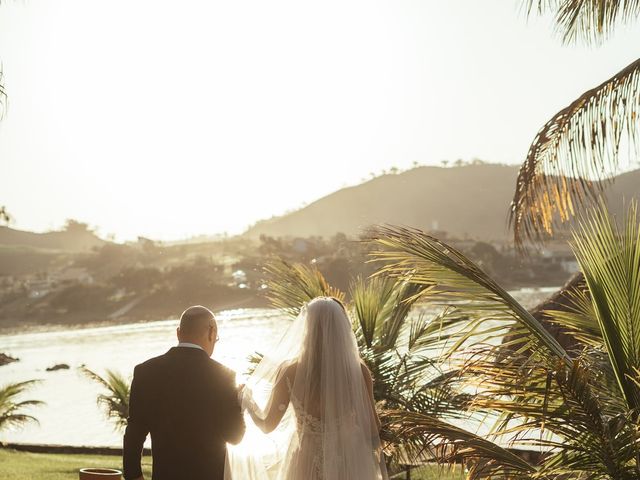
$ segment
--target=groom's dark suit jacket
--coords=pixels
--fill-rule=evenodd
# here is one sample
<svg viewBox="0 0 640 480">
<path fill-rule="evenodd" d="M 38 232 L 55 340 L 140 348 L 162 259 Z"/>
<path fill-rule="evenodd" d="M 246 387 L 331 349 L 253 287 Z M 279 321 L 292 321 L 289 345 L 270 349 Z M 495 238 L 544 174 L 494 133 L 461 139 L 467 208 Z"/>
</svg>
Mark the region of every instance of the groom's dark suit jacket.
<svg viewBox="0 0 640 480">
<path fill-rule="evenodd" d="M 141 476 L 141 454 L 147 434 L 151 433 L 153 466 L 153 480 L 222 480 L 224 472 L 226 443 L 239 443 L 244 433 L 245 427 L 237 397 L 235 382 L 235 373 L 210 358 L 203 350 L 186 347 L 174 347 L 165 354 L 151 359 L 135 367 L 131 389 L 128 422 L 124 436 L 123 466 L 125 479 L 129 480 Z"/>
</svg>

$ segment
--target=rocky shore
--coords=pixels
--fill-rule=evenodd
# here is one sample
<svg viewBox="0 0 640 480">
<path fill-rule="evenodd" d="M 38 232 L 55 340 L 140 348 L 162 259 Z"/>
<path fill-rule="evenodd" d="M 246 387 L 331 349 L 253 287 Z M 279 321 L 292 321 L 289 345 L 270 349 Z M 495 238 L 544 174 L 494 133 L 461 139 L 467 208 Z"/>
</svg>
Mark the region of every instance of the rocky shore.
<svg viewBox="0 0 640 480">
<path fill-rule="evenodd" d="M 19 361 L 19 359 L 15 358 L 3 353 L 0 353 L 0 366 Z"/>
</svg>

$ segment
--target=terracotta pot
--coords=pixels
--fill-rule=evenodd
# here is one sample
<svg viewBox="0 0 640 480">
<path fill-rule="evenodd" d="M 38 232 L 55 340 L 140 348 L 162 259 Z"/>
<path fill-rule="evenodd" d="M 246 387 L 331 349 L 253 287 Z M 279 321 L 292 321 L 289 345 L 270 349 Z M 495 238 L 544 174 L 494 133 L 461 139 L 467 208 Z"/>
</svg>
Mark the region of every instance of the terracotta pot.
<svg viewBox="0 0 640 480">
<path fill-rule="evenodd" d="M 105 468 L 84 468 L 79 471 L 79 480 L 122 480 L 122 472 L 118 470 Z"/>
</svg>

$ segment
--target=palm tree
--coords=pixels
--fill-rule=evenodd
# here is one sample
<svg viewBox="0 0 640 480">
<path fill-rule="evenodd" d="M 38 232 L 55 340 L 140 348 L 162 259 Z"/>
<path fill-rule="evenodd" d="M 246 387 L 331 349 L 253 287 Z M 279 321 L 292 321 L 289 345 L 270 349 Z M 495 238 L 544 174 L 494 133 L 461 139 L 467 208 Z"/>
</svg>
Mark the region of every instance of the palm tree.
<svg viewBox="0 0 640 480">
<path fill-rule="evenodd" d="M 117 429 L 121 429 L 126 426 L 129 409 L 130 381 L 120 374 L 112 370 L 106 369 L 106 377 L 101 376 L 84 366 L 79 367 L 84 375 L 100 384 L 107 392 L 98 395 L 97 402 L 104 410 L 108 419 L 113 421 Z"/>
<path fill-rule="evenodd" d="M 433 415 L 445 415 L 460 418 L 469 399 L 466 394 L 455 391 L 454 386 L 457 379 L 457 371 L 444 369 L 437 358 L 447 338 L 440 333 L 444 322 L 442 316 L 430 317 L 421 314 L 411 315 L 416 298 L 426 287 L 395 280 L 379 278 L 365 279 L 359 277 L 352 280 L 350 292 L 351 302 L 345 303 L 353 321 L 353 326 L 362 358 L 370 370 L 374 381 L 374 395 L 383 424 L 387 423 L 387 413 L 400 409 L 406 412 L 427 412 Z M 268 277 L 266 294 L 273 306 L 282 309 L 292 317 L 296 317 L 305 303 L 318 296 L 332 296 L 344 302 L 346 297 L 345 293 L 329 285 L 318 270 L 301 264 L 290 264 L 283 261 L 276 261 L 265 267 Z M 400 433 L 383 428 L 382 437 L 387 443 L 386 453 L 390 456 L 390 463 L 407 463 L 413 456 L 411 452 L 424 451 L 425 447 L 420 437 L 411 436 L 411 443 Z"/>
<path fill-rule="evenodd" d="M 395 412 L 395 430 L 406 437 L 421 437 L 442 461 L 464 460 L 468 467 L 468 478 L 505 478 L 640 479 L 640 218 L 636 202 L 630 205 L 623 226 L 619 227 L 601 202 L 580 217 L 572 245 L 586 282 L 586 288 L 570 291 L 570 309 L 544 312 L 551 321 L 563 325 L 575 341 L 572 351 L 564 350 L 543 326 L 481 270 L 455 249 L 420 231 L 393 227 L 380 229 L 371 240 L 381 248 L 373 254 L 386 262 L 378 274 L 404 278 L 410 284 L 438 286 L 421 292 L 421 300 L 439 305 L 448 304 L 453 313 L 464 314 L 444 331 L 455 331 L 454 356 L 462 365 L 465 390 L 476 392 L 470 404 L 471 418 L 488 420 L 491 428 L 488 434 L 480 435 L 424 413 Z M 508 447 L 534 448 L 543 453 L 535 461 L 523 458 Z M 514 328 L 520 333 L 501 344 L 502 335 Z"/>
<path fill-rule="evenodd" d="M 7 210 L 5 206 L 0 206 L 0 222 L 8 223 L 11 221 L 11 217 Z"/>
<path fill-rule="evenodd" d="M 36 418 L 28 414 L 24 413 L 26 408 L 43 405 L 45 403 L 37 400 L 31 400 L 17 401 L 17 398 L 23 394 L 37 383 L 37 380 L 32 380 L 21 382 L 8 384 L 0 388 L 0 431 L 5 428 L 12 427 L 18 427 L 30 422 L 39 422 Z"/>
<path fill-rule="evenodd" d="M 581 207 L 592 205 L 620 167 L 620 147 L 627 141 L 638 152 L 638 123 L 640 119 L 640 58 L 600 84 L 587 91 L 553 116 L 537 134 L 520 169 L 510 213 L 510 222 L 514 229 L 514 240 L 520 248 L 526 240 L 542 241 L 555 233 L 559 226 L 573 218 Z M 527 0 L 527 13 L 553 13 L 558 31 L 564 43 L 584 42 L 597 44 L 607 39 L 618 24 L 637 20 L 640 13 L 640 0 Z"/>
</svg>

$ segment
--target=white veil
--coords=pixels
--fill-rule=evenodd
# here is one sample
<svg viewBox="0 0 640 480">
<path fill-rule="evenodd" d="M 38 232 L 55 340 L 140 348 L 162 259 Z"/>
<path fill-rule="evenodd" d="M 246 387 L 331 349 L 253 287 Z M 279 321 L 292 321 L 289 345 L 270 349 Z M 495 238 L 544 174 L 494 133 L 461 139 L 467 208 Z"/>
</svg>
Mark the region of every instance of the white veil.
<svg viewBox="0 0 640 480">
<path fill-rule="evenodd" d="M 273 351 L 267 352 L 247 382 L 242 398 L 247 426 L 245 437 L 239 445 L 229 447 L 225 479 L 237 480 L 375 480 L 387 478 L 381 452 L 378 431 L 366 378 L 369 374 L 360 359 L 356 340 L 344 307 L 337 300 L 327 297 L 320 297 L 309 302 L 289 328 Z M 267 434 L 258 429 L 251 418 L 252 414 L 258 421 L 266 419 L 276 410 L 283 416 L 274 430 Z M 282 390 L 286 384 L 286 399 L 273 393 Z"/>
</svg>

